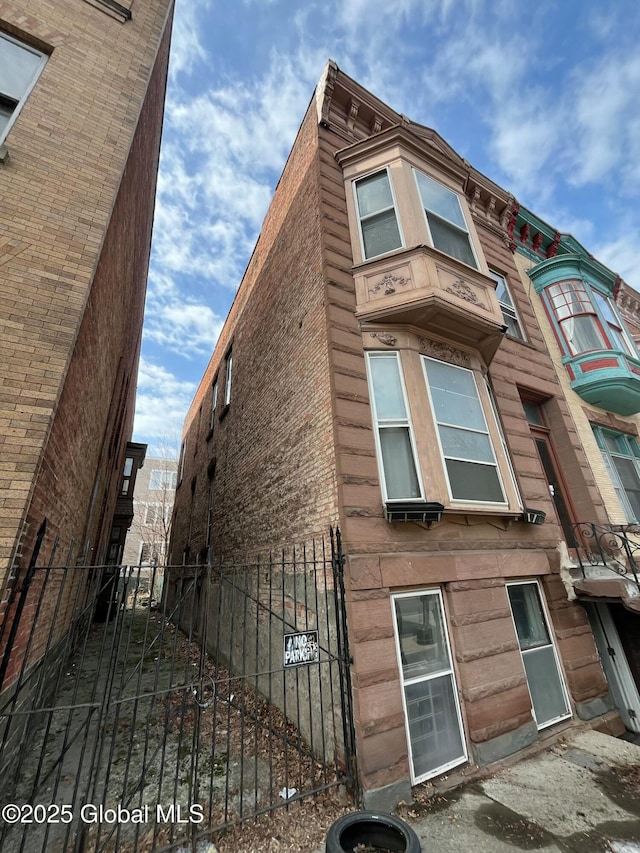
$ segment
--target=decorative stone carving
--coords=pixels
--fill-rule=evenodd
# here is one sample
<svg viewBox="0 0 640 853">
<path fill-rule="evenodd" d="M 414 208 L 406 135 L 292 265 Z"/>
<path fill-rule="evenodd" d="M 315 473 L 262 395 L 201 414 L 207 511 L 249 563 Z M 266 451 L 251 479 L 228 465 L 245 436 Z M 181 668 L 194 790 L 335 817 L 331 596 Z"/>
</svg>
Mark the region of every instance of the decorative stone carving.
<svg viewBox="0 0 640 853">
<path fill-rule="evenodd" d="M 486 310 L 486 306 L 479 300 L 477 295 L 467 282 L 462 279 L 457 279 L 453 284 L 446 288 L 446 291 L 468 302 Z"/>
<path fill-rule="evenodd" d="M 375 115 L 371 123 L 371 133 L 376 134 L 381 131 L 383 119 L 379 115 Z"/>
<path fill-rule="evenodd" d="M 394 346 L 397 342 L 397 338 L 390 333 L 382 332 L 374 332 L 370 334 L 374 338 L 389 346 Z"/>
<path fill-rule="evenodd" d="M 447 344 L 426 338 L 419 338 L 419 344 L 420 348 L 424 353 L 440 360 L 449 362 L 458 366 L 467 368 L 471 368 L 471 361 L 469 355 Z"/>
<path fill-rule="evenodd" d="M 387 273 L 383 277 L 374 287 L 370 289 L 370 293 L 375 294 L 384 289 L 384 295 L 390 295 L 396 292 L 396 286 L 405 286 L 410 280 L 410 278 L 403 276 L 395 276 L 391 273 Z"/>
<path fill-rule="evenodd" d="M 349 112 L 347 122 L 349 128 L 353 129 L 359 111 L 360 103 L 356 99 L 352 98 L 349 107 Z"/>
</svg>

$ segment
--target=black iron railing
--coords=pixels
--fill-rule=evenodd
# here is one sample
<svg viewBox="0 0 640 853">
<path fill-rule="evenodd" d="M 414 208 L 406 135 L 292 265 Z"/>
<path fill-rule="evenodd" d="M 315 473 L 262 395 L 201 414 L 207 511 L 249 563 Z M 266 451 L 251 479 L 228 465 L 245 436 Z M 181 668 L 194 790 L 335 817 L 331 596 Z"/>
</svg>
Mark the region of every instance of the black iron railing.
<svg viewBox="0 0 640 853">
<path fill-rule="evenodd" d="M 602 567 L 613 572 L 634 584 L 640 594 L 640 525 L 635 524 L 617 525 L 598 525 L 592 522 L 580 522 L 573 525 L 574 539 L 573 546 L 583 577 L 587 578 L 587 568 Z"/>
</svg>

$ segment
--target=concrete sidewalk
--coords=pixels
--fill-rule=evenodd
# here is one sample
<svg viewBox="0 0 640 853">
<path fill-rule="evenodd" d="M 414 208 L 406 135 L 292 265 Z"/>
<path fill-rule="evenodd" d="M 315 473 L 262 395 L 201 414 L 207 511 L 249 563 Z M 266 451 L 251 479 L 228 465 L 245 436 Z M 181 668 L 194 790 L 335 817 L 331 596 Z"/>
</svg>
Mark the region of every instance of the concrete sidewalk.
<svg viewBox="0 0 640 853">
<path fill-rule="evenodd" d="M 502 770 L 482 781 L 467 784 L 446 794 L 436 795 L 425 807 L 417 803 L 403 811 L 403 816 L 420 837 L 423 853 L 513 853 L 517 850 L 556 851 L 574 853 L 640 853 L 640 746 L 594 731 L 579 734 L 545 751 Z"/>
</svg>

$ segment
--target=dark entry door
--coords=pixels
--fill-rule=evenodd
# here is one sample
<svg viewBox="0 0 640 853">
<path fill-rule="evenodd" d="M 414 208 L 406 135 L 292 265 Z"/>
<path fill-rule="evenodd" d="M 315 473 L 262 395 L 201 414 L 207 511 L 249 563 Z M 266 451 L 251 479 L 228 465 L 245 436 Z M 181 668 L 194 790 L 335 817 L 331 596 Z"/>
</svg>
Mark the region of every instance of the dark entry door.
<svg viewBox="0 0 640 853">
<path fill-rule="evenodd" d="M 574 519 L 570 507 L 569 501 L 556 464 L 555 457 L 548 435 L 543 431 L 532 428 L 532 433 L 547 480 L 550 493 L 554 503 L 555 509 L 563 531 L 564 537 L 569 548 L 575 547 L 573 528 Z"/>
</svg>

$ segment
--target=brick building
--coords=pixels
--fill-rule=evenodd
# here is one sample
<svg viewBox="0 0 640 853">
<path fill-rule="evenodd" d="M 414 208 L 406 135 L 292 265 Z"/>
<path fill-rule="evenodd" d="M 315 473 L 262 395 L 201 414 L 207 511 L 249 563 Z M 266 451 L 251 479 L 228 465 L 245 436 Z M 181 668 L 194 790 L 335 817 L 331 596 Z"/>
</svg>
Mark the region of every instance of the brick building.
<svg viewBox="0 0 640 853">
<path fill-rule="evenodd" d="M 164 457 L 147 457 L 143 466 L 138 473 L 133 494 L 133 506 L 134 518 L 126 537 L 122 561 L 125 565 L 138 565 L 146 563 L 166 563 L 177 474 L 177 460 Z"/>
<path fill-rule="evenodd" d="M 585 608 L 568 597 L 561 566 L 565 532 L 554 503 L 536 439 L 550 436 L 568 481 L 577 518 L 604 524 L 609 518 L 532 300 L 519 272 L 514 236 L 515 199 L 464 160 L 434 131 L 409 121 L 329 63 L 306 112 L 227 321 L 185 421 L 171 541 L 171 561 L 188 563 L 282 548 L 324 533 L 337 522 L 343 535 L 359 773 L 368 806 L 384 807 L 410 797 L 410 786 L 467 763 L 485 765 L 537 743 L 543 731 L 560 732 L 581 720 L 615 733 L 623 728 L 612 703 Z M 545 434 L 534 435 L 525 414 L 530 406 L 544 407 Z"/>
<path fill-rule="evenodd" d="M 640 326 L 640 296 L 570 235 L 559 233 L 522 206 L 512 216 L 510 231 L 521 279 L 527 289 L 577 431 L 589 460 L 593 476 L 605 504 L 609 526 L 579 525 L 587 517 L 578 515 L 574 502 L 575 487 L 570 471 L 564 470 L 564 456 L 552 447 L 556 437 L 546 424 L 544 401 L 530 400 L 525 412 L 547 474 L 558 516 L 563 519 L 569 548 L 560 567 L 570 586 L 570 595 L 585 605 L 616 706 L 627 728 L 640 734 L 640 584 L 632 572 L 618 573 L 620 554 L 614 552 L 614 546 L 639 563 L 637 526 L 640 521 L 640 380 L 640 360 L 636 343 Z M 585 573 L 576 567 L 577 548 L 595 540 L 601 559 L 584 561 Z"/>
<path fill-rule="evenodd" d="M 0 587 L 3 613 L 14 581 L 35 558 L 39 564 L 93 565 L 107 562 L 124 540 L 124 532 L 112 537 L 112 520 L 123 482 L 126 457 L 141 464 L 144 451 L 127 445 L 131 434 L 171 28 L 173 0 L 0 0 L 0 318 Z"/>
</svg>

